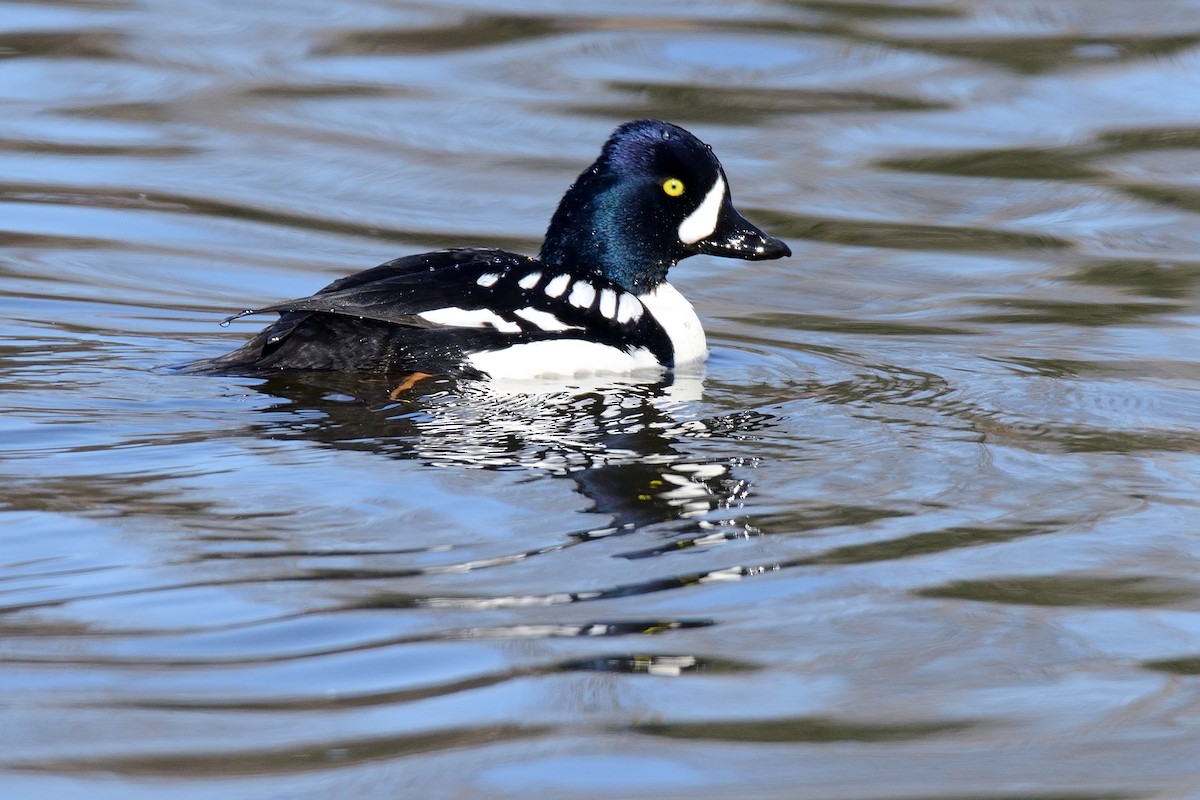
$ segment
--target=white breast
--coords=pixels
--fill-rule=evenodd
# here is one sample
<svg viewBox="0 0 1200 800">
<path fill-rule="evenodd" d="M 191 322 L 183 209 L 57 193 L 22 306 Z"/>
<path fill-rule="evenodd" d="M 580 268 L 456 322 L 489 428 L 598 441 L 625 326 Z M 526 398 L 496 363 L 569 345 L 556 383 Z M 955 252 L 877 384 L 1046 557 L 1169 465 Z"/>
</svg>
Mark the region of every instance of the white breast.
<svg viewBox="0 0 1200 800">
<path fill-rule="evenodd" d="M 689 301 L 676 289 L 668 283 L 664 282 L 651 291 L 638 296 L 640 300 L 666 331 L 673 345 L 676 366 L 704 361 L 708 355 L 705 335 L 699 319 Z"/>
</svg>

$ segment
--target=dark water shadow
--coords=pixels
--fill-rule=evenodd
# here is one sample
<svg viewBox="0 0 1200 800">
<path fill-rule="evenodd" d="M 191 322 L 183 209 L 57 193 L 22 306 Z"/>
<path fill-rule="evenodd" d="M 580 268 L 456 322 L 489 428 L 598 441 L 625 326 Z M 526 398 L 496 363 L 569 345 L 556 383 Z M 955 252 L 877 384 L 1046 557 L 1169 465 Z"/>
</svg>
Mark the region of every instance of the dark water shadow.
<svg viewBox="0 0 1200 800">
<path fill-rule="evenodd" d="M 1196 34 L 1179 35 L 1113 36 L 1081 36 L 1065 35 L 1029 37 L 991 37 L 907 38 L 880 36 L 875 40 L 894 47 L 918 50 L 949 58 L 970 60 L 1006 69 L 1016 74 L 1035 75 L 1092 65 L 1121 63 L 1142 58 L 1168 56 L 1193 48 L 1200 40 Z"/>
<path fill-rule="evenodd" d="M 852 20 L 932 19 L 937 20 L 962 18 L 967 14 L 963 9 L 948 5 L 936 5 L 913 3 L 906 3 L 902 5 L 878 2 L 834 2 L 830 0 L 783 0 L 782 4 L 807 10 L 818 11 L 841 19 Z"/>
<path fill-rule="evenodd" d="M 916 722 L 876 723 L 856 722 L 826 717 L 798 717 L 794 718 L 739 721 L 714 721 L 679 723 L 651 723 L 636 725 L 623 729 L 635 733 L 665 738 L 760 743 L 802 743 L 910 741 L 946 734 L 959 733 L 978 726 L 971 722 Z"/>
<path fill-rule="evenodd" d="M 1113 302 L 1109 303 L 1059 300 L 1046 300 L 1017 297 L 982 299 L 976 302 L 979 306 L 996 307 L 996 311 L 965 317 L 968 321 L 1002 325 L 1028 324 L 1033 325 L 1062 325 L 1084 327 L 1103 327 L 1145 323 L 1180 310 L 1180 305 L 1157 302 Z"/>
<path fill-rule="evenodd" d="M 47 760 L 9 765 L 12 769 L 63 774 L 102 772 L 124 776 L 205 778 L 281 774 L 352 767 L 366 763 L 463 748 L 525 740 L 545 734 L 549 729 L 537 726 L 497 725 L 445 730 L 430 730 L 400 735 L 329 741 L 325 740 L 283 748 L 257 750 L 243 747 L 236 751 L 189 752 L 185 753 Z"/>
<path fill-rule="evenodd" d="M 1200 598 L 1200 584 L 1168 579 L 1155 576 L 1084 575 L 1057 574 L 1050 576 L 1037 576 L 1014 578 L 998 578 L 974 581 L 957 581 L 920 590 L 914 593 L 920 597 L 1021 605 L 1056 607 L 1152 608 L 1195 605 Z"/>
<path fill-rule="evenodd" d="M 129 39 L 126 35 L 113 31 L 88 30 L 72 31 L 36 31 L 7 31 L 0 33 L 0 60 L 12 58 L 47 58 L 116 60 L 126 58 L 122 45 Z"/>
<path fill-rule="evenodd" d="M 1098 154 L 1096 149 L 1090 148 L 1016 148 L 972 151 L 913 157 L 885 159 L 875 162 L 876 166 L 898 171 L 967 177 L 1052 180 L 1081 180 L 1094 179 L 1104 175 L 1103 171 L 1089 166 L 1088 162 Z"/>
<path fill-rule="evenodd" d="M 658 117 L 691 124 L 756 125 L 771 117 L 786 115 L 835 113 L 923 111 L 947 108 L 942 104 L 896 95 L 869 92 L 797 89 L 776 89 L 760 87 L 731 87 L 707 85 L 617 81 L 608 83 L 606 88 L 626 96 L 623 101 L 577 104 L 566 109 L 573 113 L 614 118 Z"/>
<path fill-rule="evenodd" d="M 1200 656 L 1149 661 L 1141 663 L 1144 668 L 1154 671 L 1183 676 L 1200 676 Z"/>
<path fill-rule="evenodd" d="M 980 252 L 1069 249 L 1074 246 L 1070 240 L 1045 234 L 1036 234 L 968 227 L 827 218 L 769 209 L 748 209 L 747 214 L 777 235 L 787 239 L 800 239 L 854 246 L 890 248 L 903 250 Z"/>
<path fill-rule="evenodd" d="M 552 15 L 495 13 L 491 14 L 467 14 L 448 24 L 421 27 L 350 29 L 329 36 L 314 52 L 321 56 L 376 56 L 425 55 L 477 50 L 579 33 L 628 29 L 678 31 L 682 20 L 676 15 L 661 16 L 645 15 L 636 16 Z M 829 25 L 809 25 L 770 19 L 707 19 L 697 16 L 682 23 L 694 32 L 801 33 L 818 33 L 828 30 Z"/>
<path fill-rule="evenodd" d="M 1114 176 L 1104 167 L 1104 160 L 1163 150 L 1200 150 L 1200 128 L 1180 126 L 1172 127 L 1132 129 L 1102 132 L 1087 140 L 1054 147 L 1025 147 L 940 151 L 876 160 L 874 166 L 895 171 L 962 177 L 1071 182 L 1101 184 L 1140 200 L 1166 205 L 1190 213 L 1200 212 L 1200 190 L 1187 186 L 1140 182 Z M 1146 265 L 1121 262 L 1141 271 Z"/>
<path fill-rule="evenodd" d="M 570 18 L 526 15 L 479 14 L 466 16 L 456 22 L 440 26 L 392 28 L 354 29 L 333 34 L 315 50 L 316 54 L 323 56 L 372 56 L 423 55 L 476 50 L 492 46 L 535 40 L 585 28 L 581 23 L 572 24 Z"/>
<path fill-rule="evenodd" d="M 34 184 L 0 183 L 0 201 L 166 213 L 236 220 L 280 227 L 373 239 L 426 247 L 461 246 L 464 240 L 479 246 L 489 246 L 521 252 L 536 252 L 540 240 L 491 234 L 449 234 L 411 229 L 389 228 L 300 214 L 248 204 L 178 193 L 87 186 L 46 188 Z"/>
<path fill-rule="evenodd" d="M 1067 281 L 1100 287 L 1117 289 L 1138 296 L 1163 300 L 1187 301 L 1200 291 L 1200 264 L 1175 260 L 1148 261 L 1131 259 L 1116 259 L 1089 262 L 1079 267 L 1072 273 L 1062 278 Z"/>
</svg>

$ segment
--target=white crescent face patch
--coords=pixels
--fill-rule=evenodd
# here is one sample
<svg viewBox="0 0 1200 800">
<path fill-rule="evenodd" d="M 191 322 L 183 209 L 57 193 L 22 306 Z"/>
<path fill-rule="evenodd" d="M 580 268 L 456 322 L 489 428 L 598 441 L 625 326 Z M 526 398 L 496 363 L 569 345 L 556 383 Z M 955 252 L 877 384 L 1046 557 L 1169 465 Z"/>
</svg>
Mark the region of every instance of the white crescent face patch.
<svg viewBox="0 0 1200 800">
<path fill-rule="evenodd" d="M 699 206 L 680 223 L 678 230 L 678 235 L 681 242 L 689 245 L 708 237 L 714 233 L 726 193 L 726 185 L 722 176 L 718 174 L 717 179 Z"/>
</svg>

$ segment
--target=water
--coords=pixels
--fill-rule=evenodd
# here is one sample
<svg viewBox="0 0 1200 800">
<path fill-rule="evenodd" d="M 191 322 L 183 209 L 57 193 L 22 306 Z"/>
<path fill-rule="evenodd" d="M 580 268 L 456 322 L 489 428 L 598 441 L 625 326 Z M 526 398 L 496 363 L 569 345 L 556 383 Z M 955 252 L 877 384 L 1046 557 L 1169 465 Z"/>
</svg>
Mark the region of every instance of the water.
<svg viewBox="0 0 1200 800">
<path fill-rule="evenodd" d="M 453 2 L 0 2 L 0 719 L 0 781 L 5 797 L 169 798 L 430 797 L 1092 798 L 1200 796 L 1200 456 L 1200 319 L 1200 3 L 1178 0 L 646 3 Z M 558 197 L 618 122 L 660 116 L 694 129 L 723 158 L 740 210 L 793 245 L 794 259 L 757 264 L 694 257 L 673 274 L 704 320 L 714 354 L 703 376 L 582 386 L 511 386 L 499 393 L 439 381 L 395 402 L 382 384 L 329 377 L 267 381 L 177 375 L 169 367 L 236 347 L 263 321 L 217 325 L 229 312 L 299 295 L 396 255 L 467 242 L 534 251 Z"/>
</svg>

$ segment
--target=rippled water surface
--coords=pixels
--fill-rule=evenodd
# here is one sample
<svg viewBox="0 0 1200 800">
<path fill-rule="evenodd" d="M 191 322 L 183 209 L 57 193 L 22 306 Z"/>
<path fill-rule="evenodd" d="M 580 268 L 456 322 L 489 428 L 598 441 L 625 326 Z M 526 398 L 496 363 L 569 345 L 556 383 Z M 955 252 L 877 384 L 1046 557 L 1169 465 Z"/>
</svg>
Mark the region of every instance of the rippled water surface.
<svg viewBox="0 0 1200 800">
<path fill-rule="evenodd" d="M 158 798 L 430 797 L 1083 798 L 1200 796 L 1200 414 L 1200 3 L 1187 0 L 786 0 L 754 2 L 522 2 L 34 0 L 0 4 L 0 786 L 5 797 Z M 311 292 L 335 278 L 399 255 L 460 243 L 534 251 L 559 196 L 618 122 L 652 115 L 690 127 L 721 155 L 742 212 L 793 245 L 794 258 L 757 264 L 693 257 L 673 273 L 706 324 L 713 352 L 705 375 L 657 381 L 493 387 L 433 380 L 395 401 L 382 383 L 333 377 L 257 379 L 181 376 L 170 367 L 235 348 L 263 323 L 259 317 L 218 326 L 229 312 Z"/>
</svg>

